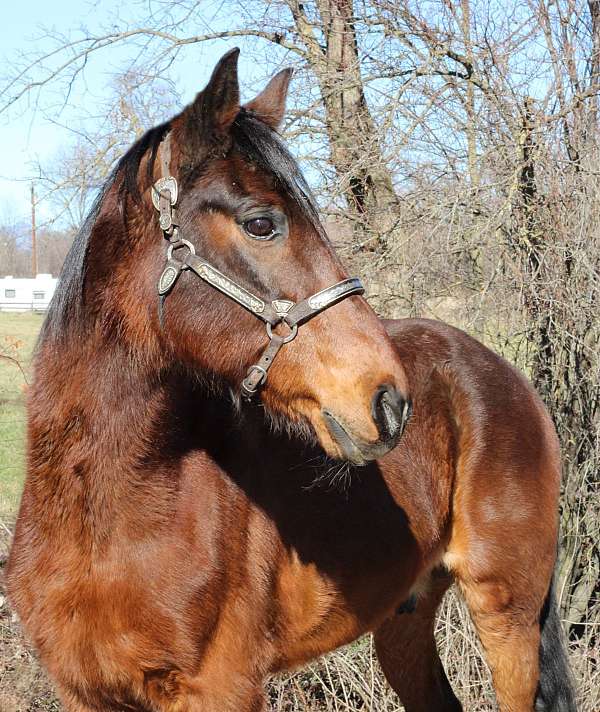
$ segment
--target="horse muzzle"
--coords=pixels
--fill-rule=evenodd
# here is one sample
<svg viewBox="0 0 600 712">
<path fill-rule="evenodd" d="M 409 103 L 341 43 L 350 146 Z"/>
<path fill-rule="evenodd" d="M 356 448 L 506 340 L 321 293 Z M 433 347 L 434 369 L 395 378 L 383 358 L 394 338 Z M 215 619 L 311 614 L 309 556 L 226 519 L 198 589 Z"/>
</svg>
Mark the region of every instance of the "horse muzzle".
<svg viewBox="0 0 600 712">
<path fill-rule="evenodd" d="M 344 458 L 356 465 L 363 465 L 384 455 L 395 447 L 402 435 L 412 412 L 412 405 L 410 401 L 403 399 L 395 388 L 388 386 L 381 386 L 376 392 L 372 400 L 372 415 L 380 438 L 374 442 L 366 442 L 352 433 L 353 429 L 338 416 L 327 410 L 322 410 L 322 416 L 331 437 L 337 445 L 342 453 Z"/>
</svg>

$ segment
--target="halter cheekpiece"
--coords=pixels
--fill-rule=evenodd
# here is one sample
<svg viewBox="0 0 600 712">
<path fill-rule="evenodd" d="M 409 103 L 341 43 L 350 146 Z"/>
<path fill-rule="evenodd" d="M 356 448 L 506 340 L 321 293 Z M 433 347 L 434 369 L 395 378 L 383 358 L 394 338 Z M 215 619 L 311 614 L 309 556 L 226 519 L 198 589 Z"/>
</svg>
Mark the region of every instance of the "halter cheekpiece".
<svg viewBox="0 0 600 712">
<path fill-rule="evenodd" d="M 257 363 L 250 367 L 241 385 L 242 395 L 249 400 L 265 382 L 272 362 L 283 345 L 292 341 L 297 335 L 299 326 L 323 311 L 350 296 L 364 293 L 364 287 L 358 278 L 345 279 L 299 302 L 282 298 L 267 302 L 255 295 L 196 255 L 194 245 L 180 235 L 176 206 L 179 196 L 177 180 L 170 174 L 170 132 L 162 141 L 159 150 L 162 176 L 152 187 L 152 202 L 159 214 L 159 225 L 168 244 L 166 264 L 158 281 L 161 321 L 164 300 L 175 284 L 182 271 L 188 269 L 208 284 L 239 304 L 265 323 L 269 342 Z M 278 325 L 286 325 L 290 331 L 283 337 L 272 330 Z M 178 253 L 185 250 L 185 257 L 179 258 Z"/>
</svg>

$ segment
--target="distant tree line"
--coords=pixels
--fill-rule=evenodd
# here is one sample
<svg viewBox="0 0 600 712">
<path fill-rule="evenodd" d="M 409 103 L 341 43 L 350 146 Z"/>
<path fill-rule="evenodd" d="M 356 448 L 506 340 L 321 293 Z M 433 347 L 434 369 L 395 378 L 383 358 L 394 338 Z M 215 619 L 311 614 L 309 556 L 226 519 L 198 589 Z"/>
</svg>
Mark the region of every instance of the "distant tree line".
<svg viewBox="0 0 600 712">
<path fill-rule="evenodd" d="M 32 277 L 32 254 L 30 233 L 27 227 L 20 225 L 0 225 L 0 276 Z M 44 228 L 37 231 L 37 273 L 48 273 L 58 277 L 65 257 L 73 239 L 73 231 L 69 229 L 61 231 Z"/>
</svg>

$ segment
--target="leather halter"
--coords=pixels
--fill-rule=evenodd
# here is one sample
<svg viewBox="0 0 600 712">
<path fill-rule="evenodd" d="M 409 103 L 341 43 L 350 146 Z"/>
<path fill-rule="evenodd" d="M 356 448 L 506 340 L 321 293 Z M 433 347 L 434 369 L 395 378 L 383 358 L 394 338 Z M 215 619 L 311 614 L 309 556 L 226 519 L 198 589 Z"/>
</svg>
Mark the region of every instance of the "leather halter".
<svg viewBox="0 0 600 712">
<path fill-rule="evenodd" d="M 276 299 L 269 303 L 255 295 L 196 255 L 194 245 L 180 236 L 178 220 L 175 208 L 179 195 L 177 180 L 170 174 L 170 132 L 162 141 L 159 149 L 162 177 L 152 187 L 152 201 L 159 214 L 159 223 L 165 237 L 168 241 L 167 260 L 158 282 L 158 292 L 160 300 L 160 317 L 162 323 L 162 310 L 164 299 L 173 287 L 182 271 L 188 269 L 208 284 L 239 304 L 265 323 L 269 342 L 257 363 L 250 367 L 241 385 L 243 395 L 249 400 L 265 382 L 273 360 L 283 345 L 293 340 L 297 335 L 299 326 L 323 311 L 350 296 L 364 293 L 364 287 L 358 278 L 345 279 L 298 302 L 287 299 Z M 284 323 L 290 330 L 284 337 L 274 332 L 273 328 Z M 187 252 L 183 259 L 179 259 L 175 253 L 184 248 Z"/>
</svg>

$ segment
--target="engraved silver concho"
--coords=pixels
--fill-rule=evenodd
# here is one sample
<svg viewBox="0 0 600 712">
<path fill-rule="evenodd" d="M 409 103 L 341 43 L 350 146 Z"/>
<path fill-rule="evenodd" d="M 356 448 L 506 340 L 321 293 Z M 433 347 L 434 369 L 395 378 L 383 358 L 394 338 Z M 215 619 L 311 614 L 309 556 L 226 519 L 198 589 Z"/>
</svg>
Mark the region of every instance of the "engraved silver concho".
<svg viewBox="0 0 600 712">
<path fill-rule="evenodd" d="M 314 309 L 318 309 L 322 308 L 339 296 L 349 290 L 349 284 L 342 284 L 337 286 L 326 289 L 309 299 L 309 306 Z"/>
<path fill-rule="evenodd" d="M 203 264 L 200 271 L 203 278 L 217 288 L 250 310 L 256 313 L 262 313 L 265 307 L 265 303 L 238 285 L 214 268 L 207 264 Z"/>
<path fill-rule="evenodd" d="M 294 304 L 294 302 L 287 300 L 273 300 L 272 303 L 273 308 L 279 316 L 283 316 L 287 314 L 290 310 Z"/>
<path fill-rule="evenodd" d="M 159 295 L 163 295 L 167 293 L 172 287 L 178 275 L 179 271 L 175 267 L 171 266 L 167 266 L 163 272 L 159 280 L 158 289 Z"/>
</svg>

